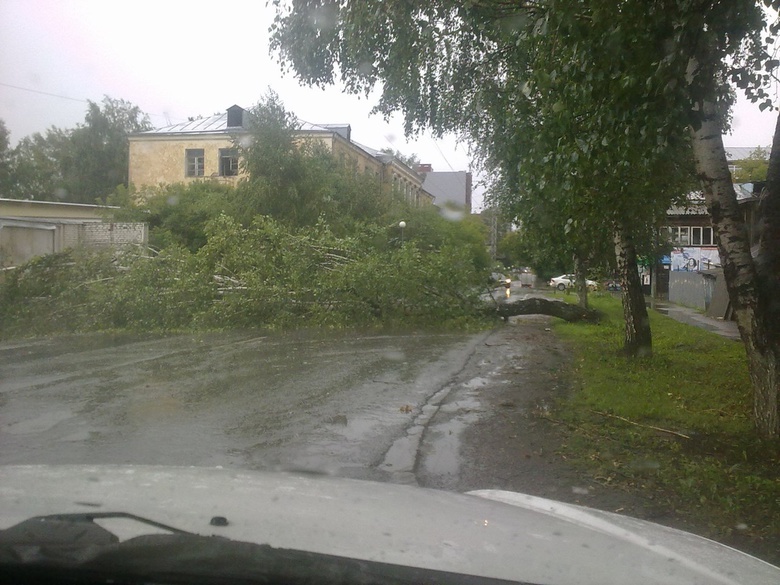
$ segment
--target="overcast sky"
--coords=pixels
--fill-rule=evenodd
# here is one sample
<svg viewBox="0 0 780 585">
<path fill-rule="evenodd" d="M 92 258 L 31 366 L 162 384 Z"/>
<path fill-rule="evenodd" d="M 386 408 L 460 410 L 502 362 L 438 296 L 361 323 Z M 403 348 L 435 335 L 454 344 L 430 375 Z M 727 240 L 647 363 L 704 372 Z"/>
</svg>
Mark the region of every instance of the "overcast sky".
<svg viewBox="0 0 780 585">
<path fill-rule="evenodd" d="M 87 99 L 99 102 L 104 95 L 130 101 L 149 114 L 155 127 L 187 120 L 188 116 L 211 115 L 235 104 L 250 108 L 271 87 L 279 94 L 287 109 L 292 111 L 302 120 L 314 123 L 350 123 L 354 140 L 375 148 L 392 147 L 406 154 L 415 154 L 439 171 L 470 169 L 467 148 L 453 137 L 435 140 L 428 135 L 412 141 L 404 138 L 400 115 L 387 122 L 369 112 L 376 99 L 362 99 L 342 93 L 338 87 L 323 90 L 300 87 L 292 77 L 283 77 L 274 57 L 268 55 L 268 29 L 273 17 L 273 8 L 267 8 L 265 0 L 213 2 L 171 0 L 0 0 L 0 115 L 11 133 L 12 145 L 25 136 L 52 126 L 70 128 L 83 121 Z M 756 108 L 741 103 L 735 112 L 733 135 L 725 137 L 727 146 L 768 146 L 771 142 L 776 115 L 759 113 Z"/>
</svg>

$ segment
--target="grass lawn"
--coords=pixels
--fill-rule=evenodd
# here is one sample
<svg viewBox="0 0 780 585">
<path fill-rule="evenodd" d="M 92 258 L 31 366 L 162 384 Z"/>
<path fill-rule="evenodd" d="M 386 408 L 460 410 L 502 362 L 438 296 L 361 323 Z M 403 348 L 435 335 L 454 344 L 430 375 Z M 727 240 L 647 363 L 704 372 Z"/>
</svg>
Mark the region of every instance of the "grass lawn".
<svg viewBox="0 0 780 585">
<path fill-rule="evenodd" d="M 707 536 L 726 540 L 733 535 L 767 545 L 760 548 L 777 551 L 773 562 L 780 563 L 780 441 L 763 441 L 755 434 L 751 420 L 752 398 L 743 344 L 682 323 L 649 310 L 653 337 L 653 357 L 629 360 L 621 354 L 624 327 L 620 300 L 608 295 L 591 295 L 591 305 L 606 316 L 599 325 L 556 323 L 554 330 L 572 345 L 574 352 L 573 392 L 559 404 L 554 416 L 567 424 L 570 432 L 562 454 L 577 465 L 587 468 L 598 481 L 631 490 L 640 490 L 679 517 L 707 528 Z"/>
</svg>

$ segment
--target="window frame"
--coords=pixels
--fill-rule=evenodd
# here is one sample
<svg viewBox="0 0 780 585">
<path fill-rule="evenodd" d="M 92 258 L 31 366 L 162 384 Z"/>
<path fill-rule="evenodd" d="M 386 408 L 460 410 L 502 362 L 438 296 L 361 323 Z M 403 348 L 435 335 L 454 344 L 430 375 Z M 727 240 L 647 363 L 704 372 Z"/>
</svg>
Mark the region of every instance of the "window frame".
<svg viewBox="0 0 780 585">
<path fill-rule="evenodd" d="M 716 246 L 714 231 L 711 226 L 667 226 L 665 228 L 668 234 L 669 242 L 676 246 L 705 247 Z M 682 239 L 686 236 L 685 241 Z"/>
<path fill-rule="evenodd" d="M 199 178 L 205 176 L 205 149 L 185 149 L 185 177 L 190 178 Z"/>
<path fill-rule="evenodd" d="M 234 148 L 224 148 L 219 150 L 219 177 L 231 177 L 238 176 L 239 172 L 238 150 Z M 226 172 L 225 161 L 228 160 L 228 170 L 230 172 Z"/>
</svg>

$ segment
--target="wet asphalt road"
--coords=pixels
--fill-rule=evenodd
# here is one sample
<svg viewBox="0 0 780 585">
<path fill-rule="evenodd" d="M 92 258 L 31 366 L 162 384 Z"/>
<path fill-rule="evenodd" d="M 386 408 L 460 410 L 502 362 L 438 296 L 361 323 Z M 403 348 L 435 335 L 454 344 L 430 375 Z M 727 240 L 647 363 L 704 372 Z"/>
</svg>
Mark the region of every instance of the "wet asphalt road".
<svg viewBox="0 0 780 585">
<path fill-rule="evenodd" d="M 219 466 L 269 470 L 290 469 L 330 472 L 343 476 L 413 482 L 422 434 L 458 375 L 489 334 L 321 334 L 314 332 L 266 335 L 255 332 L 229 333 L 150 338 L 124 335 L 94 335 L 0 344 L 0 464 L 108 463 Z M 453 433 L 443 433 L 442 453 L 453 453 Z"/>
</svg>

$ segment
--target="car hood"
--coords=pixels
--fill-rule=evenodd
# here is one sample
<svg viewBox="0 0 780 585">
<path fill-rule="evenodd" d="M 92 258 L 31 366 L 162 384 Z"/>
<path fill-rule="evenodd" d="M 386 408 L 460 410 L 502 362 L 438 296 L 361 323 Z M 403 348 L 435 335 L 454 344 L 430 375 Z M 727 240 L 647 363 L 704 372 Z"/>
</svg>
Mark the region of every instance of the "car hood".
<svg viewBox="0 0 780 585">
<path fill-rule="evenodd" d="M 203 536 L 218 535 L 232 540 L 385 563 L 547 585 L 602 584 L 780 584 L 780 569 L 743 553 L 693 535 L 632 518 L 516 493 L 490 490 L 459 494 L 399 485 L 304 474 L 254 472 L 223 469 L 122 466 L 13 466 L 0 469 L 0 529 L 4 530 L 32 517 L 67 513 L 123 512 Z M 122 539 L 150 533 L 150 527 L 122 519 L 100 524 Z M 212 525 L 214 517 L 224 518 L 223 526 Z"/>
</svg>

